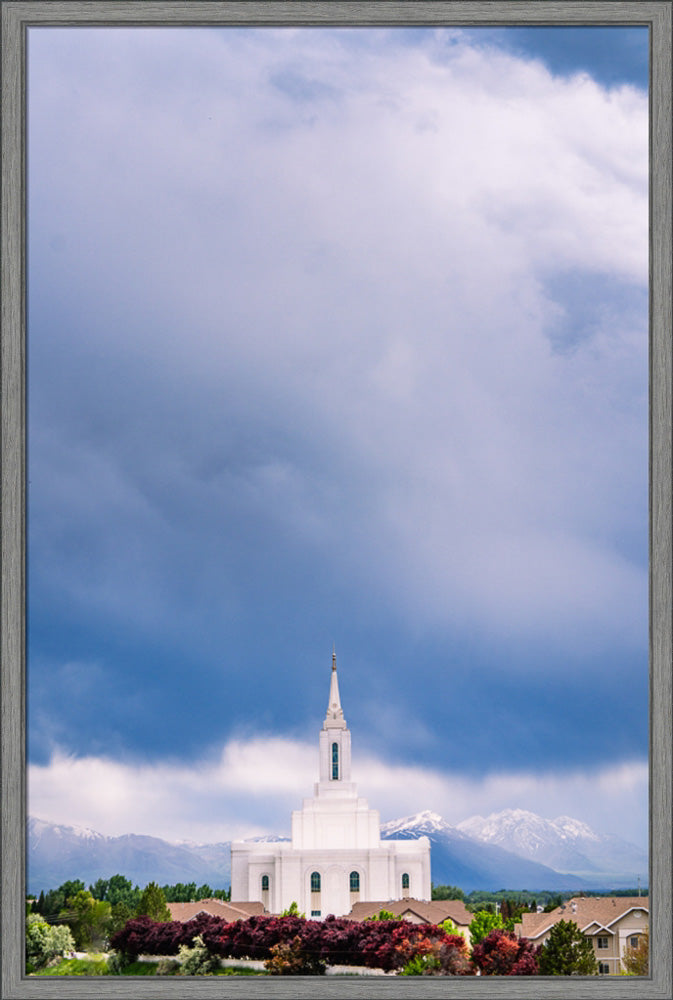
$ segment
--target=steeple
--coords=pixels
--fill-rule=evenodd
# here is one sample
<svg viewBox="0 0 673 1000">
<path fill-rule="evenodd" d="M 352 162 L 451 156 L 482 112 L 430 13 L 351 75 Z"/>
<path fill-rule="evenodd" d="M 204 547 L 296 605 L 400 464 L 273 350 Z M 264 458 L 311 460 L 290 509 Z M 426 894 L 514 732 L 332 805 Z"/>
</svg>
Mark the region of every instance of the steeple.
<svg viewBox="0 0 673 1000">
<path fill-rule="evenodd" d="M 335 648 L 333 646 L 331 679 L 329 698 L 326 716 L 323 725 L 323 729 L 346 729 L 347 727 L 340 701 L 340 697 L 338 683 Z"/>
</svg>

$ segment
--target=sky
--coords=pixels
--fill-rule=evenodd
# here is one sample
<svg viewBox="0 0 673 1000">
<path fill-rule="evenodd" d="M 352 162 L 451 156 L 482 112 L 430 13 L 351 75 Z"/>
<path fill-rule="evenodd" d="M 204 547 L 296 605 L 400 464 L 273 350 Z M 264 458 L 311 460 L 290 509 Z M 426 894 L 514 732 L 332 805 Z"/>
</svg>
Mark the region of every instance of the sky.
<svg viewBox="0 0 673 1000">
<path fill-rule="evenodd" d="M 648 815 L 648 158 L 647 31 L 633 28 L 363 29 L 108 28 L 32 28 L 29 35 L 28 510 L 28 785 L 30 814 L 111 834 L 146 833 L 172 840 L 214 841 L 289 830 L 290 811 L 312 792 L 335 644 L 343 709 L 353 736 L 353 779 L 384 821 L 431 808 L 451 823 L 510 807 L 573 817 L 646 846 Z"/>
</svg>

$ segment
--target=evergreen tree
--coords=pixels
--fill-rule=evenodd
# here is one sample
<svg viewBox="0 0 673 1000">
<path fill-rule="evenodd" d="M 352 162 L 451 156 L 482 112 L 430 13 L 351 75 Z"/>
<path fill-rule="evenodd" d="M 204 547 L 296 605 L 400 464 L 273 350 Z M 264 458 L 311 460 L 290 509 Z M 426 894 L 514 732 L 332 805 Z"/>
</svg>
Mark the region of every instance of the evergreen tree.
<svg viewBox="0 0 673 1000">
<path fill-rule="evenodd" d="M 122 929 L 128 921 L 134 917 L 134 912 L 127 903 L 121 901 L 112 905 L 111 910 L 110 935 L 113 935 Z"/>
<path fill-rule="evenodd" d="M 598 968 L 591 940 L 583 935 L 575 922 L 562 920 L 552 927 L 548 939 L 541 948 L 538 959 L 539 973 L 544 976 L 555 975 L 565 976 L 574 975 L 597 975 Z"/>
<path fill-rule="evenodd" d="M 171 920 L 171 915 L 163 892 L 157 884 L 152 881 L 146 887 L 141 896 L 140 901 L 136 910 L 136 916 L 149 915 L 154 921 L 165 922 Z"/>
</svg>

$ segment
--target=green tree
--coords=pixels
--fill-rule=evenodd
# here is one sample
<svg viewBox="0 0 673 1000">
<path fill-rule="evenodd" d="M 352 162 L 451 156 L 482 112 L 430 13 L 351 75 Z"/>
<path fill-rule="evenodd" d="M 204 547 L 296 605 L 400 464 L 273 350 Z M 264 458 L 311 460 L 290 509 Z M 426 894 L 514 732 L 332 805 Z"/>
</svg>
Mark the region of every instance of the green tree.
<svg viewBox="0 0 673 1000">
<path fill-rule="evenodd" d="M 494 929 L 504 929 L 504 924 L 501 915 L 492 913 L 485 910 L 480 910 L 474 916 L 470 924 L 470 939 L 473 946 L 478 943 Z"/>
<path fill-rule="evenodd" d="M 458 887 L 450 885 L 442 885 L 434 886 L 433 884 L 431 891 L 431 900 L 458 900 L 465 901 L 465 893 Z"/>
<path fill-rule="evenodd" d="M 147 915 L 156 921 L 165 922 L 171 920 L 171 915 L 163 892 L 157 884 L 152 881 L 146 887 L 142 894 L 136 910 L 136 916 Z"/>
<path fill-rule="evenodd" d="M 552 927 L 548 938 L 540 950 L 538 961 L 540 975 L 594 975 L 599 972 L 591 940 L 583 935 L 575 922 L 561 920 Z"/>
<path fill-rule="evenodd" d="M 110 929 L 111 917 L 111 906 L 108 902 L 96 900 L 89 891 L 81 890 L 75 895 L 66 899 L 66 907 L 61 916 L 69 926 L 78 949 L 86 949 L 90 947 L 100 947 L 104 944 Z"/>
<path fill-rule="evenodd" d="M 196 882 L 185 884 L 179 882 L 174 885 L 167 885 L 162 887 L 166 901 L 169 902 L 189 902 L 198 900 Z"/>
<path fill-rule="evenodd" d="M 128 920 L 132 919 L 136 912 L 126 903 L 121 901 L 111 905 L 111 916 L 109 933 L 110 937 L 124 927 Z"/>
<path fill-rule="evenodd" d="M 109 880 L 105 900 L 113 905 L 122 902 L 131 908 L 135 909 L 140 901 L 141 891 L 137 885 L 134 887 L 131 881 L 121 874 L 114 874 Z"/>
<path fill-rule="evenodd" d="M 94 884 L 89 886 L 89 891 L 95 900 L 104 901 L 107 899 L 107 894 L 109 886 L 109 880 L 99 878 Z"/>
<path fill-rule="evenodd" d="M 198 888 L 197 887 L 195 898 L 197 901 L 200 900 L 213 898 L 213 890 L 208 884 L 204 884 Z"/>
<path fill-rule="evenodd" d="M 640 938 L 636 948 L 628 946 L 625 950 L 622 960 L 624 968 L 623 975 L 640 976 L 645 976 L 649 975 L 649 930 L 646 930 Z"/>
<path fill-rule="evenodd" d="M 381 909 L 378 913 L 366 918 L 366 921 L 380 921 L 399 920 L 400 916 L 392 913 L 392 912 L 385 909 Z"/>
</svg>

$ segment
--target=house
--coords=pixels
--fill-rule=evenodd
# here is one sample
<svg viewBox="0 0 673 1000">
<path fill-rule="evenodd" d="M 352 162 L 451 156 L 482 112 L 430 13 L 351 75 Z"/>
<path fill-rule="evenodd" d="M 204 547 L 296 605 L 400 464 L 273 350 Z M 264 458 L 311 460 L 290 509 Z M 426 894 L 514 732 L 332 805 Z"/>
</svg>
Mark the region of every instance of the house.
<svg viewBox="0 0 673 1000">
<path fill-rule="evenodd" d="M 469 925 L 474 917 L 461 900 L 440 900 L 432 901 L 413 899 L 399 899 L 379 902 L 357 902 L 347 916 L 351 920 L 363 921 L 375 916 L 383 910 L 416 924 L 440 924 L 448 918 L 454 923 L 457 929 L 465 938 L 469 947 L 470 941 Z"/>
<path fill-rule="evenodd" d="M 277 913 L 289 908 L 293 901 L 309 918 L 320 919 L 328 915 L 343 916 L 357 903 L 384 899 L 411 898 L 430 900 L 430 842 L 425 836 L 415 840 L 381 840 L 379 812 L 369 807 L 366 799 L 358 796 L 356 784 L 351 781 L 351 736 L 341 706 L 335 655 L 333 651 L 329 698 L 326 715 L 319 736 L 319 780 L 315 783 L 313 797 L 304 799 L 302 808 L 292 812 L 292 841 L 268 843 L 233 842 L 231 846 L 232 897 L 262 902 L 267 911 Z"/>
<path fill-rule="evenodd" d="M 229 923 L 240 919 L 244 920 L 255 914 L 260 914 L 264 912 L 264 908 L 262 902 L 236 902 L 230 903 L 214 898 L 190 902 L 176 902 L 167 904 L 171 914 L 171 920 L 185 922 L 190 920 L 202 912 L 221 917 Z"/>
<path fill-rule="evenodd" d="M 519 937 L 526 937 L 536 945 L 544 944 L 554 924 L 562 920 L 575 922 L 584 935 L 592 941 L 600 975 L 618 975 L 621 969 L 621 959 L 627 947 L 637 947 L 640 938 L 647 929 L 649 922 L 649 902 L 647 897 L 575 897 L 548 913 L 523 913 L 521 923 L 515 926 L 515 931 Z"/>
</svg>

